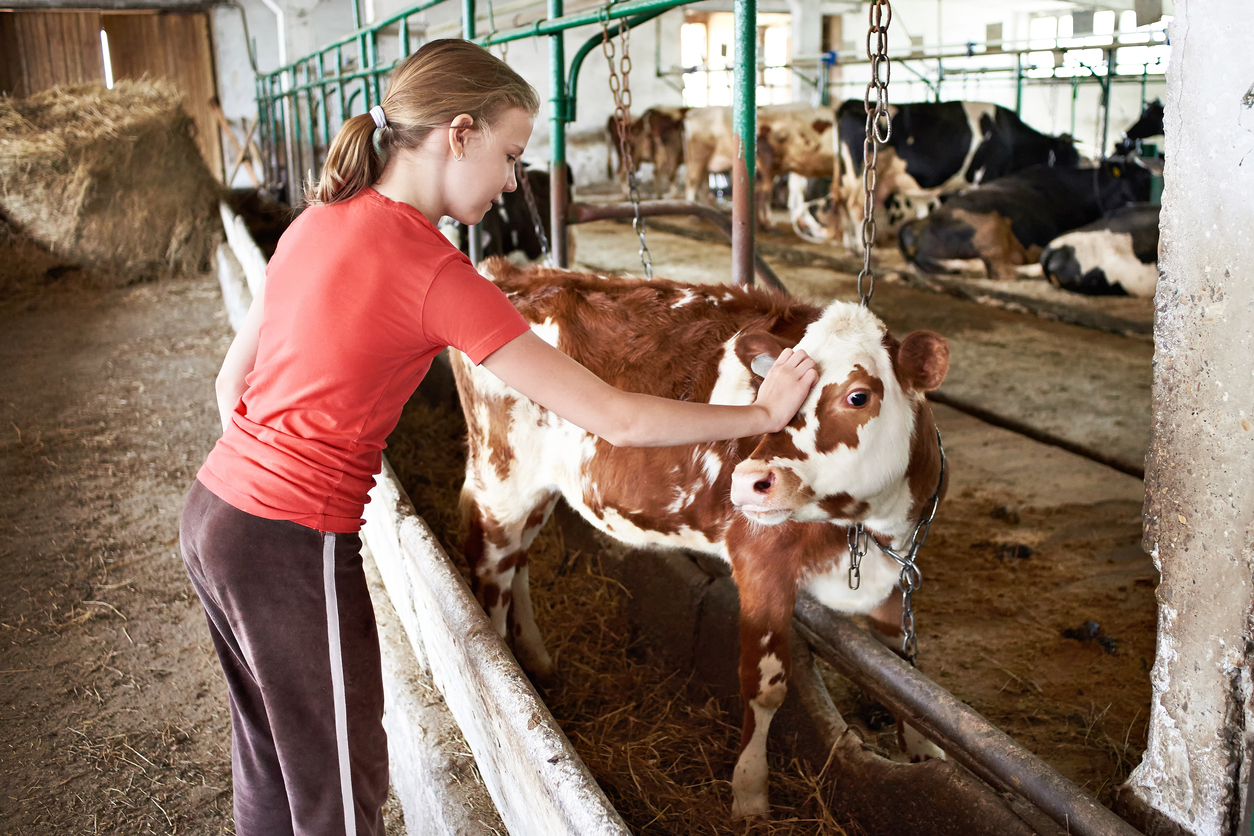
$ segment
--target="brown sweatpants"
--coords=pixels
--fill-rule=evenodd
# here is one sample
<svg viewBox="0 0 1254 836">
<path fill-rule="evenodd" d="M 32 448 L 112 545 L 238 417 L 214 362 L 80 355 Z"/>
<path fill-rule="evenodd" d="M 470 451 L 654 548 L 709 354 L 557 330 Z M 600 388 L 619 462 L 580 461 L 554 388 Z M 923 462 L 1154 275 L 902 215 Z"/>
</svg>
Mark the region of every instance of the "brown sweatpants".
<svg viewBox="0 0 1254 836">
<path fill-rule="evenodd" d="M 180 524 L 181 546 L 185 566 L 204 607 L 215 647 L 228 684 L 232 721 L 232 764 L 236 836 L 382 836 L 382 807 L 388 791 L 387 743 L 382 723 L 383 696 L 378 635 L 356 534 L 327 534 L 290 522 L 261 519 L 232 507 L 197 481 L 190 491 Z"/>
</svg>

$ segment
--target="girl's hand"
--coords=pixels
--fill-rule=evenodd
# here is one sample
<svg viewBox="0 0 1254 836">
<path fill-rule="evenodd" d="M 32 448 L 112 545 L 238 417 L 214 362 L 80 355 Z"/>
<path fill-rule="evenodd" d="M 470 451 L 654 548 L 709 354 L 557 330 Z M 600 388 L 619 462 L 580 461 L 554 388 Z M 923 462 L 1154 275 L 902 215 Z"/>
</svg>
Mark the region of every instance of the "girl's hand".
<svg viewBox="0 0 1254 836">
<path fill-rule="evenodd" d="M 766 408 L 770 416 L 770 432 L 779 432 L 790 422 L 806 399 L 818 378 L 818 373 L 814 362 L 804 351 L 785 348 L 777 358 L 760 387 L 755 403 Z"/>
</svg>

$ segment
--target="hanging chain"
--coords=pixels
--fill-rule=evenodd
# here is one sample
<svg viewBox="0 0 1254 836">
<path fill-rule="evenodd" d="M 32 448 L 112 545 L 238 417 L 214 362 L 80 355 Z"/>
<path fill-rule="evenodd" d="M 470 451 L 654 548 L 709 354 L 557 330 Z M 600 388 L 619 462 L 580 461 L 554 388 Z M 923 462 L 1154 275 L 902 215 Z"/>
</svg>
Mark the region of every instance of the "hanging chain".
<svg viewBox="0 0 1254 836">
<path fill-rule="evenodd" d="M 633 228 L 638 236 L 640 244 L 640 258 L 646 277 L 652 280 L 653 276 L 650 253 L 645 237 L 645 220 L 641 213 L 639 188 L 633 164 L 630 131 L 631 120 L 630 113 L 631 104 L 630 75 L 632 67 L 629 38 L 630 28 L 624 20 L 621 25 L 622 54 L 617 69 L 614 62 L 615 48 L 608 29 L 608 14 L 601 18 L 603 38 L 602 44 L 609 70 L 609 83 L 615 106 L 616 132 L 618 139 L 622 163 L 626 174 L 629 198 L 634 206 Z"/>
<path fill-rule="evenodd" d="M 940 460 L 940 471 L 937 486 L 930 500 L 930 506 L 922 519 L 916 525 L 904 556 L 890 546 L 880 545 L 878 541 L 874 541 L 880 550 L 897 562 L 901 567 L 898 582 L 903 594 L 903 608 L 901 622 L 903 635 L 901 652 L 912 666 L 917 663 L 918 643 L 913 610 L 913 594 L 920 588 L 922 581 L 921 573 L 916 564 L 917 555 L 925 543 L 940 500 L 940 494 L 945 482 L 946 458 L 940 434 L 938 429 L 936 433 Z M 866 554 L 873 539 L 860 521 L 847 532 L 851 564 L 849 578 L 850 589 L 857 590 L 860 584 L 860 562 Z"/>
<path fill-rule="evenodd" d="M 532 221 L 537 238 L 540 242 L 543 255 L 546 264 L 553 266 L 548 238 L 543 226 L 543 220 L 533 193 L 526 170 L 521 160 L 515 162 L 515 172 L 516 180 L 522 190 Z M 550 194 L 553 188 L 550 184 Z"/>
<path fill-rule="evenodd" d="M 865 263 L 857 278 L 858 291 L 862 306 L 868 306 L 874 290 L 875 280 L 871 265 L 872 247 L 876 238 L 876 224 L 874 216 L 874 196 L 877 178 L 878 147 L 891 139 L 891 120 L 888 113 L 887 87 L 891 76 L 891 61 L 887 53 L 888 43 L 888 29 L 891 22 L 892 12 L 889 0 L 871 0 L 867 38 L 867 54 L 870 61 L 871 75 L 864 96 L 864 105 L 866 113 L 863 162 L 864 205 L 861 232 Z"/>
<path fill-rule="evenodd" d="M 489 37 L 495 35 L 498 31 L 495 22 L 492 0 L 488 0 L 488 7 L 489 29 L 490 27 Z M 500 58 L 502 62 L 508 64 L 508 41 L 498 44 L 501 52 Z"/>
</svg>

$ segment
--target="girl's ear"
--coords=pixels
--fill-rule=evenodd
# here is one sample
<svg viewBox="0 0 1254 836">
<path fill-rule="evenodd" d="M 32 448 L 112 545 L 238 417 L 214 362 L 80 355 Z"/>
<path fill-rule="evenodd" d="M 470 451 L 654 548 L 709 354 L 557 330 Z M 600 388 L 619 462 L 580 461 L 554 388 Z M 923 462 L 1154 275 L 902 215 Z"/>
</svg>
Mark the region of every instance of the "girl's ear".
<svg viewBox="0 0 1254 836">
<path fill-rule="evenodd" d="M 474 128 L 474 119 L 468 114 L 463 113 L 455 117 L 450 124 L 448 131 L 450 149 L 455 160 L 460 160 L 464 155 L 469 134 Z"/>
</svg>

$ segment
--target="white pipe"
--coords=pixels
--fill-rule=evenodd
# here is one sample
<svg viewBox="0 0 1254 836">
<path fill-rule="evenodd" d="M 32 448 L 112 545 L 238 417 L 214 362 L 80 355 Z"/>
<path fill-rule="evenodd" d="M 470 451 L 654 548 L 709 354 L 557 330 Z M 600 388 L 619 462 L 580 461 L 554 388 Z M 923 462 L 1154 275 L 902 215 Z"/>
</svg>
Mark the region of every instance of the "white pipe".
<svg viewBox="0 0 1254 836">
<path fill-rule="evenodd" d="M 272 11 L 276 18 L 278 33 L 278 58 L 280 67 L 286 67 L 287 61 L 285 12 L 272 0 L 262 0 L 265 6 Z"/>
<path fill-rule="evenodd" d="M 288 200 L 291 205 L 296 206 L 299 200 L 300 178 L 299 173 L 294 170 L 295 162 L 293 140 L 293 120 L 289 99 L 284 95 L 283 101 L 285 153 L 285 163 L 288 174 Z M 276 17 L 278 44 L 278 58 L 280 69 L 288 65 L 287 57 L 285 12 L 274 0 L 261 0 L 264 4 Z M 285 92 L 290 89 L 288 74 L 284 71 L 280 76 L 281 91 Z"/>
</svg>

